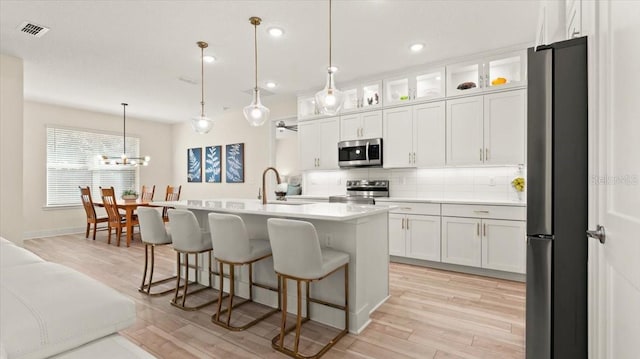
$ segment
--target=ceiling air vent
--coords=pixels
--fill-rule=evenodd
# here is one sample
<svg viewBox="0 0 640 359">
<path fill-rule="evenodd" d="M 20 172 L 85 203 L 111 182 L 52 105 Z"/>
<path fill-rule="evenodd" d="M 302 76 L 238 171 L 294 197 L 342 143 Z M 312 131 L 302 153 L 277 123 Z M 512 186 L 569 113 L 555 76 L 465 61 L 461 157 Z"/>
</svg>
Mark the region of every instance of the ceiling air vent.
<svg viewBox="0 0 640 359">
<path fill-rule="evenodd" d="M 19 31 L 39 38 L 46 34 L 50 29 L 44 26 L 35 24 L 27 21 L 24 22 L 18 26 Z"/>
</svg>

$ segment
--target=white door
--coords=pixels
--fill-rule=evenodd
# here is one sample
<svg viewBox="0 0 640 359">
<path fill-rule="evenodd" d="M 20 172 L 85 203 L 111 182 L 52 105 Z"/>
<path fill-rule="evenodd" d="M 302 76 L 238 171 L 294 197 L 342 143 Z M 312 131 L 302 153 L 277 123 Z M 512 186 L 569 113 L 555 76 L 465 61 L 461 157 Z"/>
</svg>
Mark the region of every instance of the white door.
<svg viewBox="0 0 640 359">
<path fill-rule="evenodd" d="M 435 102 L 422 105 L 413 106 L 414 131 L 413 135 L 413 139 L 415 155 L 415 163 L 417 167 L 443 167 L 445 163 L 445 102 Z"/>
<path fill-rule="evenodd" d="M 446 126 L 446 160 L 448 165 L 459 165 L 482 164 L 484 156 L 483 133 L 483 96 L 476 96 L 455 100 L 447 101 Z"/>
<path fill-rule="evenodd" d="M 525 113 L 526 94 L 525 90 L 517 90 L 487 95 L 484 96 L 484 136 L 485 156 L 484 160 L 485 164 L 498 165 L 506 165 L 523 164 L 525 161 L 525 133 L 526 111 Z"/>
<path fill-rule="evenodd" d="M 361 114 L 340 115 L 340 141 L 355 140 L 360 137 Z"/>
<path fill-rule="evenodd" d="M 382 110 L 374 111 L 367 112 L 360 114 L 361 118 L 361 128 L 360 132 L 361 138 L 368 139 L 376 138 L 380 138 L 383 136 L 382 133 Z"/>
<path fill-rule="evenodd" d="M 318 127 L 316 121 L 311 121 L 309 122 L 300 122 L 298 125 L 299 158 L 301 170 L 308 170 L 317 168 L 318 147 L 319 143 L 317 131 Z"/>
<path fill-rule="evenodd" d="M 404 257 L 406 253 L 405 248 L 405 234 L 406 232 L 404 228 L 405 226 L 405 215 L 403 214 L 389 213 L 389 254 L 396 256 L 402 256 Z"/>
<path fill-rule="evenodd" d="M 482 268 L 486 268 L 511 272 L 525 273 L 526 261 L 526 226 L 524 221 L 493 220 L 489 219 L 482 219 Z"/>
<path fill-rule="evenodd" d="M 590 230 L 600 223 L 606 229 L 606 240 L 603 246 L 591 238 L 589 245 L 589 272 L 594 275 L 590 278 L 589 296 L 592 300 L 589 311 L 590 357 L 608 359 L 625 359 L 638 358 L 638 343 L 640 339 L 640 152 L 638 145 L 640 103 L 634 94 L 640 93 L 640 48 L 637 43 L 640 38 L 640 3 L 633 1 L 602 1 L 595 5 L 590 3 L 583 6 L 593 6 L 595 22 L 583 24 L 583 31 L 595 24 L 596 41 L 589 44 L 590 51 L 589 56 L 590 109 L 592 118 L 590 132 L 592 172 L 590 198 Z"/>
<path fill-rule="evenodd" d="M 318 168 L 321 169 L 338 169 L 338 149 L 337 144 L 339 141 L 339 117 L 334 117 L 332 118 L 324 119 L 319 121 L 318 129 L 319 143 Z"/>
<path fill-rule="evenodd" d="M 440 248 L 441 240 L 441 235 L 440 216 L 412 215 L 407 215 L 405 225 L 407 232 L 407 240 L 406 253 L 407 257 L 440 262 L 441 254 Z"/>
<path fill-rule="evenodd" d="M 442 236 L 441 251 L 442 262 L 479 267 L 481 266 L 481 220 L 472 218 L 442 217 Z"/>
<path fill-rule="evenodd" d="M 413 145 L 411 140 L 413 135 L 412 108 L 409 106 L 384 110 L 383 115 L 384 130 L 383 165 L 386 168 L 392 168 L 413 167 L 412 159 Z"/>
</svg>

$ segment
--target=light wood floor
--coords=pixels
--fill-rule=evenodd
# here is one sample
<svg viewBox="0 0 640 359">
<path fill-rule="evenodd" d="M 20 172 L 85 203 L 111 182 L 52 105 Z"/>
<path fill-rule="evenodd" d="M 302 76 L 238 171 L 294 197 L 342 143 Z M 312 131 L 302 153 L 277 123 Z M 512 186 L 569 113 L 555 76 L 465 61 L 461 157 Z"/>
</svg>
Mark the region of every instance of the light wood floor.
<svg viewBox="0 0 640 359">
<path fill-rule="evenodd" d="M 390 282 L 391 298 L 372 314 L 373 322 L 359 335 L 347 335 L 323 358 L 524 358 L 525 285 L 521 283 L 392 263 L 390 267 Z M 230 332 L 209 322 L 214 305 L 195 312 L 186 312 L 168 305 L 170 296 L 150 298 L 138 293 L 144 260 L 144 248 L 137 239 L 130 248 L 106 245 L 106 232 L 101 232 L 95 241 L 85 239 L 83 234 L 28 240 L 24 241 L 24 246 L 47 260 L 63 264 L 82 272 L 112 287 L 133 299 L 137 308 L 137 323 L 120 333 L 160 358 L 287 358 L 271 348 L 270 339 L 278 332 L 279 313 L 244 332 Z M 155 278 L 173 272 L 175 256 L 171 248 L 166 246 L 157 252 Z M 313 335 L 326 337 L 336 332 L 320 325 L 315 325 L 310 328 Z M 306 347 L 315 345 L 307 341 Z"/>
</svg>

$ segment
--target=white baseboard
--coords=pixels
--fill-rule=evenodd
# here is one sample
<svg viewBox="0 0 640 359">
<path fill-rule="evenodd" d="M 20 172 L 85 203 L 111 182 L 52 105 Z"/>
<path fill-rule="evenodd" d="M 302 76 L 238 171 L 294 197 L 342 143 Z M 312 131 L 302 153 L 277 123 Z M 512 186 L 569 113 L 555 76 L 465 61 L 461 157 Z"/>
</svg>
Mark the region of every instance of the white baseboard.
<svg viewBox="0 0 640 359">
<path fill-rule="evenodd" d="M 37 238 L 50 237 L 62 235 L 82 233 L 86 232 L 86 227 L 73 227 L 69 228 L 64 228 L 54 229 L 35 231 L 28 231 L 23 233 L 23 239 L 33 239 Z"/>
</svg>

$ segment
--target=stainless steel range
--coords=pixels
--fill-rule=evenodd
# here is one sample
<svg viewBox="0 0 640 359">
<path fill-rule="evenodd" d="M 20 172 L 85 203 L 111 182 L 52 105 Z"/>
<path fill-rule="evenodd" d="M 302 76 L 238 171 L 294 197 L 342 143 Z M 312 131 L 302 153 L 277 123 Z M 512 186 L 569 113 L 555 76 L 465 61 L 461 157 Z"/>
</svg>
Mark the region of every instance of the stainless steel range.
<svg viewBox="0 0 640 359">
<path fill-rule="evenodd" d="M 346 183 L 346 188 L 347 196 L 333 196 L 329 197 L 329 202 L 367 204 L 375 204 L 375 198 L 380 197 L 389 197 L 389 180 L 348 180 Z"/>
</svg>

